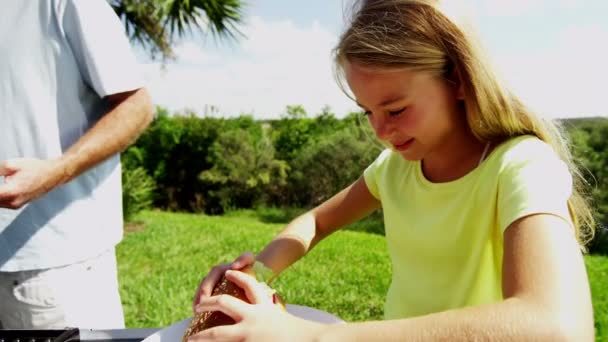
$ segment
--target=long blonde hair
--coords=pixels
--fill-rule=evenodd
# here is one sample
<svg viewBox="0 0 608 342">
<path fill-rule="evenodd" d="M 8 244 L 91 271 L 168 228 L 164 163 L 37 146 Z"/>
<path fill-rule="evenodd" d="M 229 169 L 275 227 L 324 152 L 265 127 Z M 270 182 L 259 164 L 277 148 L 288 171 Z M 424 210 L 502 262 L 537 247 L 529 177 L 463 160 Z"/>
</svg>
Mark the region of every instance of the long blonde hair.
<svg viewBox="0 0 608 342">
<path fill-rule="evenodd" d="M 464 90 L 464 103 L 468 125 L 476 138 L 484 142 L 499 142 L 515 136 L 533 135 L 551 145 L 560 158 L 567 164 L 574 180 L 573 192 L 568 202 L 569 208 L 575 227 L 577 238 L 582 247 L 593 237 L 594 223 L 592 212 L 583 191 L 585 183 L 572 157 L 566 137 L 558 123 L 545 120 L 536 115 L 502 85 L 479 47 L 467 32 L 458 26 L 440 9 L 438 1 L 426 0 L 358 0 L 354 6 L 354 14 L 346 30 L 342 35 L 334 51 L 337 77 L 339 81 L 344 79 L 344 67 L 347 61 L 370 67 L 397 69 L 402 68 L 427 72 L 450 79 L 456 75 Z"/>
</svg>

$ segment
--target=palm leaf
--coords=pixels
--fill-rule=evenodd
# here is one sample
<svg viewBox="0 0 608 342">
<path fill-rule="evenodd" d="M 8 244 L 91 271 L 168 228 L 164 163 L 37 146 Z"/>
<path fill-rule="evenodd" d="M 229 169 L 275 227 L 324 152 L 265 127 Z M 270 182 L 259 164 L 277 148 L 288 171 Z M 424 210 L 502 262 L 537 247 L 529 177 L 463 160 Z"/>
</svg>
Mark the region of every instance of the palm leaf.
<svg viewBox="0 0 608 342">
<path fill-rule="evenodd" d="M 243 9 L 245 5 L 242 0 L 108 0 L 111 6 L 124 23 L 127 33 L 132 41 L 140 44 L 149 51 L 153 58 L 160 53 L 164 59 L 173 57 L 172 46 L 175 38 L 180 38 L 196 29 L 204 33 L 209 32 L 215 37 L 233 39 L 243 35 L 238 28 L 243 19 Z"/>
</svg>

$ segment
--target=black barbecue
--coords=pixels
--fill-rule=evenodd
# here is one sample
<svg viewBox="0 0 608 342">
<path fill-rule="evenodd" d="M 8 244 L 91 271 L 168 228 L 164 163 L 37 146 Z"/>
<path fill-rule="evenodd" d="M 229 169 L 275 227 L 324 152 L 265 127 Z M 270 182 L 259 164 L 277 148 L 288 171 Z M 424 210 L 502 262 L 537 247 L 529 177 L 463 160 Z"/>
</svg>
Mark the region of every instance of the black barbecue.
<svg viewBox="0 0 608 342">
<path fill-rule="evenodd" d="M 160 329 L 156 328 L 138 329 L 92 330 L 94 329 L 86 329 L 68 328 L 66 329 L 40 330 L 18 329 L 0 329 L 0 342 L 74 342 L 78 341 L 113 342 L 140 342 Z"/>
</svg>

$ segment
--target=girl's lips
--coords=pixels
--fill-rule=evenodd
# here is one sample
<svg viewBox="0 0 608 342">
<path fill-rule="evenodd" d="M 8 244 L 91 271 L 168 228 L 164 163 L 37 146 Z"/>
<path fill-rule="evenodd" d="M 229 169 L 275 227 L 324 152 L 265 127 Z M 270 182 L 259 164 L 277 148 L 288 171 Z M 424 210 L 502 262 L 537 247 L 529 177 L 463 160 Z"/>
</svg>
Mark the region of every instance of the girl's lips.
<svg viewBox="0 0 608 342">
<path fill-rule="evenodd" d="M 408 149 L 414 141 L 414 138 L 412 138 L 406 141 L 402 144 L 397 145 L 393 145 L 396 150 L 400 151 L 404 151 Z"/>
</svg>

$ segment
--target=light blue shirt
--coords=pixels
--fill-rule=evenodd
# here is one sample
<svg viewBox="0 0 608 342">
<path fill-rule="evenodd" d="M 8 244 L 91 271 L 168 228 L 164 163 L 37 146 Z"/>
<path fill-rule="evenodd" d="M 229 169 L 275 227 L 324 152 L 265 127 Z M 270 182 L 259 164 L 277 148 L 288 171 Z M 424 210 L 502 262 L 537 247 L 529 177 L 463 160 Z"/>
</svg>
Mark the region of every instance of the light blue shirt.
<svg viewBox="0 0 608 342">
<path fill-rule="evenodd" d="M 15 158 L 33 158 L 50 159 L 59 157 L 107 112 L 108 103 L 102 99 L 108 95 L 141 88 L 143 84 L 139 69 L 119 19 L 105 0 L 12 0 L 3 2 L 0 14 L 0 160 Z M 122 236 L 121 170 L 119 156 L 115 155 L 69 183 L 55 189 L 43 197 L 30 203 L 19 210 L 0 209 L 0 271 L 14 271 L 49 268 L 70 264 L 96 256 L 116 245 Z"/>
</svg>

